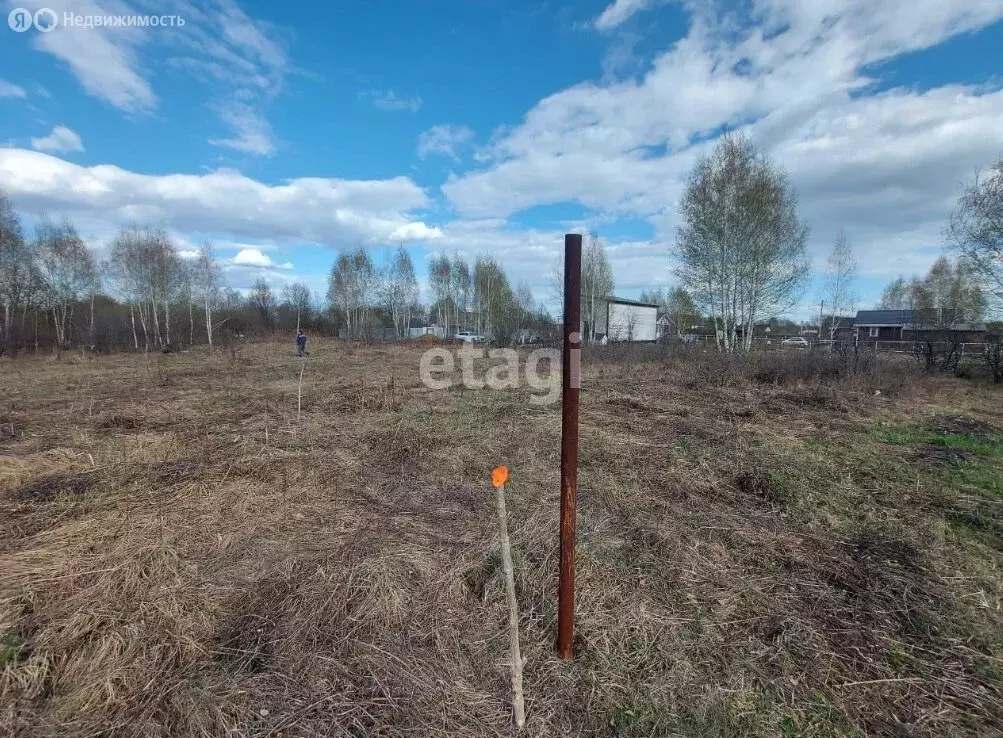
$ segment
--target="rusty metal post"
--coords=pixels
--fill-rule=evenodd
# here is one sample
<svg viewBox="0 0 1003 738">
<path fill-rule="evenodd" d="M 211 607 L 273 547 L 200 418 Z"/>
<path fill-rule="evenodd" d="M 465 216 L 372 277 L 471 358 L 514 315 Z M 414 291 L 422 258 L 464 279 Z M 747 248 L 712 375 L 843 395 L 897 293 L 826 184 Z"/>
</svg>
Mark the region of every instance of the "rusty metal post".
<svg viewBox="0 0 1003 738">
<path fill-rule="evenodd" d="M 562 411 L 560 553 L 558 596 L 558 631 L 557 648 L 559 657 L 570 660 L 573 656 L 574 605 L 575 591 L 575 533 L 578 475 L 580 374 L 581 370 L 581 315 L 580 311 L 582 240 L 581 234 L 565 234 L 563 346 L 562 357 Z"/>
</svg>

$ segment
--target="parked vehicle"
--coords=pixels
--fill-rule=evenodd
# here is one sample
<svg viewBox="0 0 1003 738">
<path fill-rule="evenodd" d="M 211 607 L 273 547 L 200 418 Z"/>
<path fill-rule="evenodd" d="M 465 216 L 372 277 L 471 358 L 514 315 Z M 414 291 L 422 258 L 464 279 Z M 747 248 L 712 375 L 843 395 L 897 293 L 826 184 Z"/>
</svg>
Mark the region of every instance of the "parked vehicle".
<svg viewBox="0 0 1003 738">
<path fill-rule="evenodd" d="M 780 345 L 785 348 L 794 348 L 805 349 L 809 348 L 809 343 L 807 339 L 799 336 L 800 337 L 791 337 L 783 339 Z"/>
<path fill-rule="evenodd" d="M 472 342 L 480 343 L 485 341 L 484 337 L 472 332 L 466 331 L 462 331 L 455 334 L 454 339 L 461 342 Z"/>
</svg>

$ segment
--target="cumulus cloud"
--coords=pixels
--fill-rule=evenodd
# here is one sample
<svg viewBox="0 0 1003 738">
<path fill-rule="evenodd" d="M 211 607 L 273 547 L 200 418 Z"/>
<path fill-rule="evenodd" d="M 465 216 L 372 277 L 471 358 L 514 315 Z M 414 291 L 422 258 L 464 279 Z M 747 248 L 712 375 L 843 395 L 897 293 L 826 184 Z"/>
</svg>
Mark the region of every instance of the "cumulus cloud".
<svg viewBox="0 0 1003 738">
<path fill-rule="evenodd" d="M 26 91 L 21 87 L 2 78 L 0 78 L 0 98 L 8 97 L 15 98 L 26 98 Z"/>
<path fill-rule="evenodd" d="M 461 215 L 468 218 L 503 217 L 539 205 L 574 202 L 600 212 L 647 219 L 656 226 L 656 238 L 667 243 L 673 239 L 678 198 L 696 157 L 709 150 L 722 130 L 739 127 L 789 170 L 802 196 L 802 209 L 813 228 L 813 249 L 820 258 L 839 224 L 857 233 L 856 247 L 868 253 L 865 269 L 883 273 L 901 266 L 899 254 L 912 252 L 926 258 L 919 245 L 935 243 L 959 184 L 978 165 L 991 161 L 1002 143 L 997 122 L 1003 115 L 1003 94 L 996 86 L 950 85 L 927 90 L 899 89 L 875 92 L 876 65 L 1003 19 L 1003 0 L 969 4 L 942 0 L 876 0 L 866 3 L 837 0 L 809 3 L 792 0 L 756 0 L 748 16 L 715 15 L 694 4 L 688 34 L 656 57 L 642 78 L 573 85 L 537 103 L 518 126 L 498 130 L 481 157 L 487 166 L 449 178 L 441 189 Z M 607 8 L 607 24 L 627 16 L 615 15 L 640 5 L 617 2 Z"/>
<path fill-rule="evenodd" d="M 421 97 L 415 96 L 410 98 L 398 96 L 393 90 L 380 91 L 376 90 L 371 90 L 360 93 L 361 97 L 368 100 L 376 107 L 381 110 L 388 111 L 405 111 L 416 112 L 422 107 L 423 101 Z"/>
<path fill-rule="evenodd" d="M 48 136 L 37 138 L 31 138 L 31 144 L 33 148 L 39 151 L 55 153 L 74 152 L 83 152 L 84 148 L 80 136 L 74 131 L 63 125 L 57 125 Z"/>
<path fill-rule="evenodd" d="M 430 155 L 437 154 L 448 156 L 458 161 L 458 149 L 462 146 L 467 144 L 474 138 L 474 133 L 470 128 L 460 125 L 442 124 L 434 126 L 420 134 L 418 144 L 418 154 L 423 159 Z"/>
<path fill-rule="evenodd" d="M 202 174 L 145 175 L 110 165 L 80 166 L 50 155 L 22 149 L 0 148 L 0 186 L 13 198 L 18 207 L 29 212 L 45 211 L 68 214 L 88 223 L 92 229 L 109 233 L 120 227 L 136 223 L 170 227 L 182 232 L 216 233 L 261 240 L 291 240 L 335 246 L 350 243 L 377 245 L 391 243 L 410 225 L 409 240 L 434 238 L 436 232 L 411 216 L 411 211 L 429 206 L 427 193 L 406 176 L 380 180 L 354 180 L 304 177 L 267 185 L 228 168 Z"/>
<path fill-rule="evenodd" d="M 275 268 L 288 270 L 293 268 L 293 264 L 289 262 L 281 264 L 276 264 L 271 257 L 256 248 L 246 248 L 241 250 L 233 257 L 232 262 L 234 265 L 267 268 Z"/>
<path fill-rule="evenodd" d="M 418 221 L 404 225 L 396 229 L 390 236 L 390 241 L 427 241 L 436 239 L 441 237 L 442 233 L 438 227 L 429 227 L 423 222 Z"/>
</svg>

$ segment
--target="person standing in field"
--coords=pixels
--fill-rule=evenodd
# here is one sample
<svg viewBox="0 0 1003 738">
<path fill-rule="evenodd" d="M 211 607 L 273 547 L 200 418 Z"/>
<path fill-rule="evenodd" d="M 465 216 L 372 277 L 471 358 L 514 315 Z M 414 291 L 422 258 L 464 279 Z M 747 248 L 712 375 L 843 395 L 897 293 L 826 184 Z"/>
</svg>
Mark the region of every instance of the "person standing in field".
<svg viewBox="0 0 1003 738">
<path fill-rule="evenodd" d="M 306 349 L 306 345 L 307 337 L 303 330 L 298 330 L 296 338 L 297 352 L 297 356 L 301 356 L 308 355 Z"/>
</svg>

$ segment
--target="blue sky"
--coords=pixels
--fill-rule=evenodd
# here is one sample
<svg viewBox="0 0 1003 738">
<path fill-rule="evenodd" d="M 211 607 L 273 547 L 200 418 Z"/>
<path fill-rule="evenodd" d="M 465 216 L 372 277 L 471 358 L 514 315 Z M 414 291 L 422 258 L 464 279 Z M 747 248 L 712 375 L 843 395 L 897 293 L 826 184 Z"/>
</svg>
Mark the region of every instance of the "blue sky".
<svg viewBox="0 0 1003 738">
<path fill-rule="evenodd" d="M 740 127 L 789 172 L 800 193 L 802 214 L 812 227 L 810 251 L 819 268 L 840 225 L 845 228 L 860 261 L 859 306 L 870 306 L 890 277 L 924 271 L 939 252 L 941 229 L 961 183 L 1003 151 L 1003 0 L 815 0 L 678 1 L 356 0 L 312 4 L 98 0 L 47 1 L 60 20 L 51 32 L 0 30 L 0 184 L 30 223 L 40 212 L 71 217 L 96 251 L 124 224 L 168 227 L 185 250 L 210 237 L 234 287 L 245 288 L 260 275 L 277 286 L 298 278 L 322 293 L 337 249 L 365 245 L 379 257 L 404 242 L 420 268 L 433 252 L 491 253 L 544 301 L 565 230 L 591 228 L 609 243 L 618 294 L 634 297 L 640 289 L 673 284 L 671 250 L 677 223 L 677 203 L 688 171 L 722 131 Z M 66 12 L 82 16 L 178 15 L 186 23 L 156 27 L 87 27 L 64 23 Z M 794 315 L 807 315 L 818 291 L 813 286 Z M 43 3 L 14 0 L 4 8 L 38 10 Z"/>
</svg>

